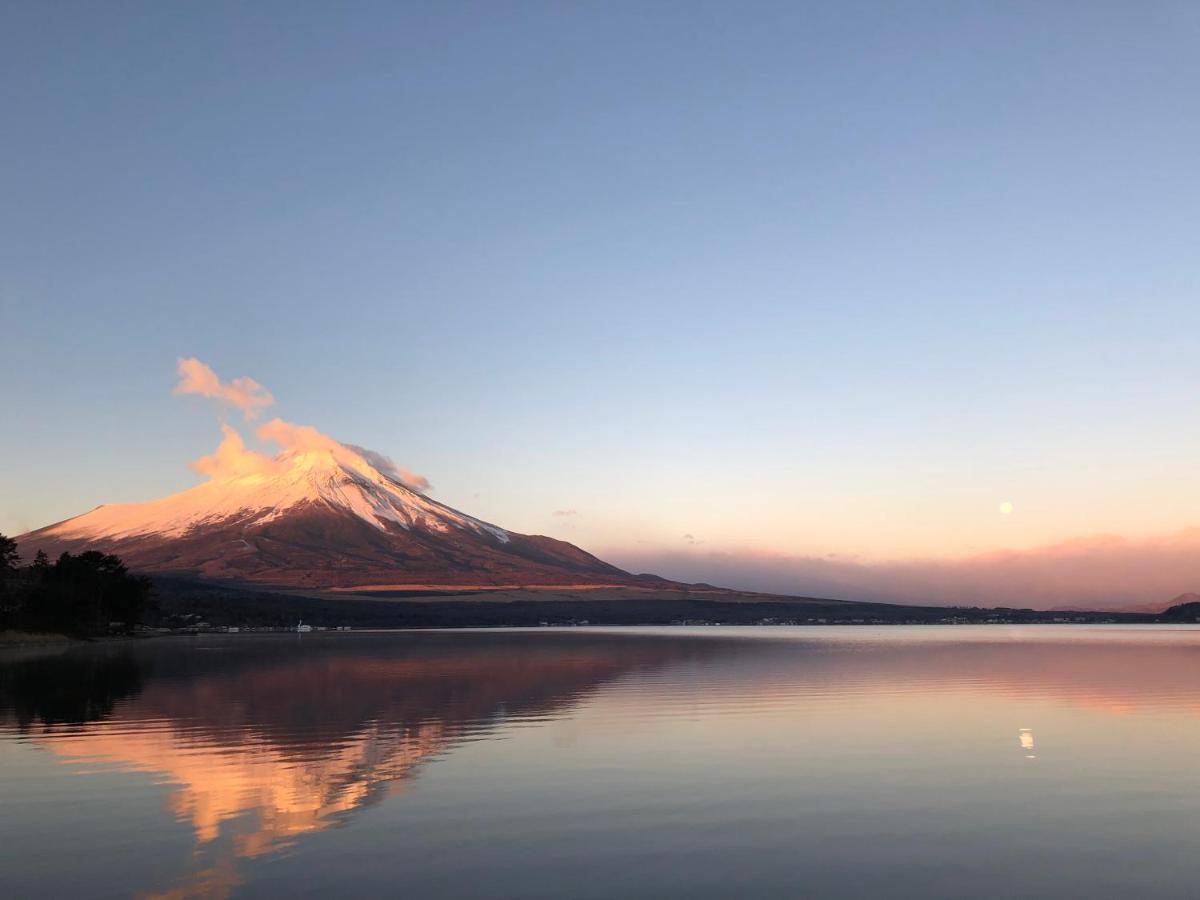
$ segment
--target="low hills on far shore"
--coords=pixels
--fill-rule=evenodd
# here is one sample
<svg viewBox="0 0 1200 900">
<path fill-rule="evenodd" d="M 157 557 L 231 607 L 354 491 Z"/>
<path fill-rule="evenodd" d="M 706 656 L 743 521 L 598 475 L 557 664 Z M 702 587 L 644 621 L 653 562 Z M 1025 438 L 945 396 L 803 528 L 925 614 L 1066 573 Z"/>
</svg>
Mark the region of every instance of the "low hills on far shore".
<svg viewBox="0 0 1200 900">
<path fill-rule="evenodd" d="M 178 627 L 291 628 L 300 620 L 315 626 L 366 628 L 441 627 L 514 627 L 548 625 L 811 625 L 1151 623 L 1195 621 L 1200 610 L 1174 606 L 1160 614 L 966 607 L 915 606 L 745 592 L 704 585 L 667 584 L 662 587 L 589 587 L 455 588 L 442 590 L 300 591 L 292 589 L 266 590 L 256 585 L 222 584 L 187 578 L 158 576 L 154 579 L 162 616 Z"/>
<path fill-rule="evenodd" d="M 302 588 L 293 584 L 269 585 L 167 572 L 140 574 L 128 571 L 119 557 L 91 550 L 63 554 L 53 563 L 40 552 L 30 565 L 21 566 L 15 540 L 0 536 L 5 550 L 0 588 L 0 630 L 37 631 L 84 636 L 133 631 L 292 630 L 302 621 L 316 628 L 393 628 L 514 627 L 568 625 L 791 625 L 1200 623 L 1200 594 L 1182 594 L 1160 613 L 961 606 L 920 606 L 767 594 L 640 576 L 626 584 L 589 583 L 585 580 L 563 585 L 450 585 L 402 584 L 364 588 Z"/>
</svg>

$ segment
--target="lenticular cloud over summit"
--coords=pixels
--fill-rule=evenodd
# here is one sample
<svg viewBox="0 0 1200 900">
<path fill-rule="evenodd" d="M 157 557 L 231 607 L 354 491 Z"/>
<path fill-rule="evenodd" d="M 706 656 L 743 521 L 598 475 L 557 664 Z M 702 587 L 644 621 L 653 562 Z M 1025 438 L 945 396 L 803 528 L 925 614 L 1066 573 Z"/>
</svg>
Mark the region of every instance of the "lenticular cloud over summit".
<svg viewBox="0 0 1200 900">
<path fill-rule="evenodd" d="M 357 445 L 342 443 L 311 426 L 299 425 L 275 418 L 256 429 L 258 439 L 277 445 L 283 451 L 279 456 L 271 457 L 247 447 L 241 434 L 227 423 L 222 423 L 223 439 L 214 453 L 200 458 L 189 464 L 194 471 L 218 481 L 246 476 L 279 474 L 289 466 L 283 457 L 289 453 L 310 452 L 326 454 L 333 460 L 353 470 L 376 470 L 413 491 L 426 492 L 431 486 L 427 478 L 397 464 L 387 456 Z M 195 358 L 181 358 L 178 362 L 179 381 L 174 390 L 176 394 L 193 394 L 213 399 L 241 410 L 248 421 L 257 418 L 263 409 L 275 404 L 274 394 L 250 377 L 238 377 L 227 383 L 222 381 L 211 367 Z"/>
<path fill-rule="evenodd" d="M 357 445 L 345 444 L 344 447 L 362 456 L 370 465 L 401 482 L 411 489 L 421 492 L 428 491 L 431 487 L 428 479 L 404 467 L 397 464 L 387 456 Z"/>
</svg>

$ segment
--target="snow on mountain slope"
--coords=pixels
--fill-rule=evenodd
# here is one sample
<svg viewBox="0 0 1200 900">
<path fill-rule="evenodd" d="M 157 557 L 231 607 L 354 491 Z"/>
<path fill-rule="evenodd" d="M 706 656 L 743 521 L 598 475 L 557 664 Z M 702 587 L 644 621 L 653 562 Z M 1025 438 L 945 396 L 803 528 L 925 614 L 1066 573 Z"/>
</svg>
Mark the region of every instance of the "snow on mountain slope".
<svg viewBox="0 0 1200 900">
<path fill-rule="evenodd" d="M 452 528 L 467 529 L 505 544 L 510 540 L 506 531 L 433 501 L 373 467 L 363 457 L 338 459 L 331 451 L 310 449 L 287 452 L 276 458 L 272 471 L 220 476 L 186 491 L 159 500 L 142 503 L 101 506 L 88 513 L 42 530 L 41 534 L 67 539 L 126 539 L 148 535 L 178 538 L 207 525 L 237 520 L 240 525 L 264 524 L 303 504 L 316 503 L 349 512 L 382 531 L 390 521 L 404 529 L 419 528 L 442 533 Z"/>
<path fill-rule="evenodd" d="M 475 518 L 430 499 L 401 481 L 401 471 L 383 457 L 320 436 L 273 458 L 247 451 L 229 428 L 221 450 L 194 465 L 211 480 L 172 496 L 150 502 L 101 506 L 88 513 L 18 537 L 23 554 L 73 552 L 91 548 L 118 554 L 134 570 L 312 588 L 445 585 L 464 586 L 638 584 L 642 581 L 568 543 L 547 537 L 517 534 Z"/>
</svg>

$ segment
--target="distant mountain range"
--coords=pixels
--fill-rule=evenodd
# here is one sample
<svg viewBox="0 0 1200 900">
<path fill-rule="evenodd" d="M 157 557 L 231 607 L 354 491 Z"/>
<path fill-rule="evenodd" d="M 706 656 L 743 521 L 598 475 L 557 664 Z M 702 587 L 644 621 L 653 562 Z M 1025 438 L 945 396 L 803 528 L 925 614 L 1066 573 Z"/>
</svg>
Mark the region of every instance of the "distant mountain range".
<svg viewBox="0 0 1200 900">
<path fill-rule="evenodd" d="M 268 472 L 256 471 L 214 479 L 177 494 L 151 502 L 101 506 L 85 514 L 20 536 L 18 542 L 27 558 L 41 548 L 53 557 L 64 551 L 99 549 L 119 555 L 131 569 L 149 573 L 172 573 L 293 588 L 422 590 L 461 587 L 501 587 L 662 586 L 674 584 L 652 576 L 634 576 L 569 543 L 543 536 L 518 534 L 475 518 L 430 499 L 364 454 L 305 449 L 281 454 Z"/>
</svg>

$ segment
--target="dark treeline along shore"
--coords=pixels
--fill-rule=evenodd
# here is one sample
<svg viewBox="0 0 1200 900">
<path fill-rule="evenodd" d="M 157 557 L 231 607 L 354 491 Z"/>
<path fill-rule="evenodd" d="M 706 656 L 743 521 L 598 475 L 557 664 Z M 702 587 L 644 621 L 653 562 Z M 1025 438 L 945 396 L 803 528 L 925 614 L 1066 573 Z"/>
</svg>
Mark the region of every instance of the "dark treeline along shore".
<svg viewBox="0 0 1200 900">
<path fill-rule="evenodd" d="M 132 633 L 153 610 L 153 588 L 149 579 L 130 573 L 117 556 L 91 550 L 75 554 L 64 552 L 52 563 L 40 549 L 30 564 L 22 568 L 16 541 L 0 534 L 0 630 L 56 633 L 80 636 L 89 636 L 115 632 Z"/>
<path fill-rule="evenodd" d="M 0 630 L 56 633 L 84 637 L 149 630 L 193 631 L 230 629 L 294 629 L 300 620 L 315 628 L 420 628 L 567 625 L 654 625 L 687 624 L 763 625 L 1144 623 L 1200 621 L 1199 602 L 1179 603 L 1159 613 L 1068 612 L 1013 608 L 918 606 L 755 594 L 700 585 L 665 589 L 457 589 L 450 591 L 374 591 L 367 593 L 306 592 L 166 575 L 147 577 L 130 573 L 118 557 L 93 550 L 63 554 L 53 563 L 39 550 L 30 564 L 23 566 L 14 540 L 0 535 Z"/>
</svg>

